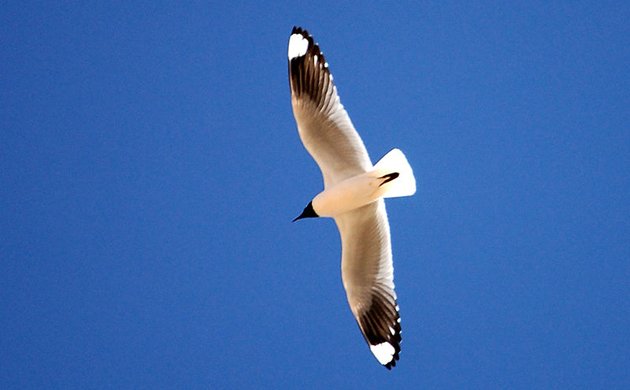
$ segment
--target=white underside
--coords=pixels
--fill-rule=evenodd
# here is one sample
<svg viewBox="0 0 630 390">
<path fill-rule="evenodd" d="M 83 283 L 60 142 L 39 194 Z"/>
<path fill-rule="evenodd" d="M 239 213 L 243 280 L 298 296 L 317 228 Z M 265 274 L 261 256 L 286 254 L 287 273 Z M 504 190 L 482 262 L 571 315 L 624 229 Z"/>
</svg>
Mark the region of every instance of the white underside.
<svg viewBox="0 0 630 390">
<path fill-rule="evenodd" d="M 384 188 L 379 187 L 383 180 L 376 177 L 368 172 L 360 175 L 353 177 L 324 190 L 313 199 L 313 205 L 314 209 L 319 216 L 326 217 L 333 217 L 355 209 L 378 200 L 382 195 Z"/>
<path fill-rule="evenodd" d="M 416 190 L 416 184 L 412 169 L 404 155 L 399 149 L 393 149 L 380 160 L 370 171 L 354 176 L 327 188 L 313 199 L 313 207 L 317 215 L 324 217 L 334 217 L 376 201 L 382 197 L 387 198 L 413 195 Z M 390 181 L 385 181 L 384 176 L 395 172 L 398 176 Z"/>
</svg>

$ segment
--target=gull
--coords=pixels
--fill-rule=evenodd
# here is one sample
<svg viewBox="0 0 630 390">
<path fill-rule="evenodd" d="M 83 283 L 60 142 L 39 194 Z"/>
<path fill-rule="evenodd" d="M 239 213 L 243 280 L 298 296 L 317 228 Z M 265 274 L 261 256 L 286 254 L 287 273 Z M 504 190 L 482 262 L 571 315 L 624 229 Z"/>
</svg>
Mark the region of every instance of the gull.
<svg viewBox="0 0 630 390">
<path fill-rule="evenodd" d="M 390 233 L 384 198 L 411 196 L 416 192 L 416 183 L 412 169 L 403 153 L 394 148 L 373 166 L 363 142 L 354 127 L 340 100 L 327 63 L 318 45 L 307 31 L 299 27 L 294 27 L 289 38 L 288 49 L 288 65 L 292 107 L 300 138 L 304 146 L 319 166 L 323 176 L 324 190 L 314 197 L 294 221 L 305 218 L 329 217 L 334 219 L 340 233 L 342 245 L 341 267 L 342 279 L 350 308 L 371 351 L 380 364 L 391 370 L 399 358 L 401 338 L 401 326 L 396 294 L 394 290 L 392 255 Z"/>
</svg>

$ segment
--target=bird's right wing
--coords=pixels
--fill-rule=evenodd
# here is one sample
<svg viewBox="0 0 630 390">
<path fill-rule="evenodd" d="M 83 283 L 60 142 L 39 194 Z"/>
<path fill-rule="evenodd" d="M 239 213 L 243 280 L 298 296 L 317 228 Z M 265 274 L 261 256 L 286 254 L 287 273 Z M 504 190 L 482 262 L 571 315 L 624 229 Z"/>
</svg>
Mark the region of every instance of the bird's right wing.
<svg viewBox="0 0 630 390">
<path fill-rule="evenodd" d="M 305 147 L 320 167 L 326 188 L 345 179 L 368 171 L 372 166 L 368 153 L 340 100 L 326 61 L 318 46 L 308 32 L 299 27 L 294 27 L 289 40 L 288 53 L 289 80 L 291 89 L 292 105 L 300 136 Z"/>
<path fill-rule="evenodd" d="M 389 369 L 394 366 L 399 358 L 401 335 L 400 319 L 393 279 L 393 267 L 389 226 L 384 201 L 381 199 L 373 203 L 340 215 L 335 218 L 341 236 L 342 246 L 342 278 L 351 310 L 372 352 L 379 362 Z"/>
</svg>

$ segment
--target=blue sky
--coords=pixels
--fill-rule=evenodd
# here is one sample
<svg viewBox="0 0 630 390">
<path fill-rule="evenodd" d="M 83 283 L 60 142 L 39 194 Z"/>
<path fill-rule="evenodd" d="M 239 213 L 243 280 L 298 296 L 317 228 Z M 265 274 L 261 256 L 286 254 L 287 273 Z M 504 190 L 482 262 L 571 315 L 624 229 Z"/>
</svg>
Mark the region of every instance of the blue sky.
<svg viewBox="0 0 630 390">
<path fill-rule="evenodd" d="M 319 1 L 311 4 L 242 2 L 173 4 L 152 1 L 112 6 L 97 2 L 68 5 L 9 3 L 0 8 L 0 311 L 0 387 L 5 388 L 455 388 L 630 388 L 630 76 L 630 5 L 621 2 L 529 2 L 516 5 L 488 2 L 400 2 L 394 5 L 363 6 L 359 3 Z M 301 25 L 312 33 L 326 55 L 342 100 L 374 161 L 396 146 L 406 153 L 419 183 L 415 197 L 388 200 L 397 288 L 403 324 L 402 354 L 398 366 L 389 373 L 372 357 L 347 306 L 340 278 L 340 242 L 332 220 L 291 221 L 323 186 L 319 170 L 300 143 L 290 107 L 286 47 L 292 25 Z"/>
</svg>

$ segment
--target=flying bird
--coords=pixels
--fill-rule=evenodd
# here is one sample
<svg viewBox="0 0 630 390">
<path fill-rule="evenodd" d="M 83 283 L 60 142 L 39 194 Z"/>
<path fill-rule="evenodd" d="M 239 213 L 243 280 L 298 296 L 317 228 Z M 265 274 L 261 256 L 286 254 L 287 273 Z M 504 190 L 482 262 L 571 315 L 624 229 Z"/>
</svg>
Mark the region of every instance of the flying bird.
<svg viewBox="0 0 630 390">
<path fill-rule="evenodd" d="M 392 150 L 373 166 L 366 149 L 341 102 L 327 63 L 318 45 L 307 31 L 299 27 L 294 27 L 290 36 L 288 46 L 288 64 L 292 106 L 300 137 L 306 149 L 318 164 L 323 176 L 324 190 L 314 197 L 294 221 L 304 218 L 321 217 L 334 218 L 341 236 L 342 246 L 341 272 L 349 306 L 370 349 L 380 364 L 391 370 L 399 358 L 401 338 L 401 323 L 393 279 L 393 267 L 389 225 L 383 198 L 410 196 L 416 192 L 416 183 L 412 169 L 403 153 L 397 149 Z"/>
</svg>

